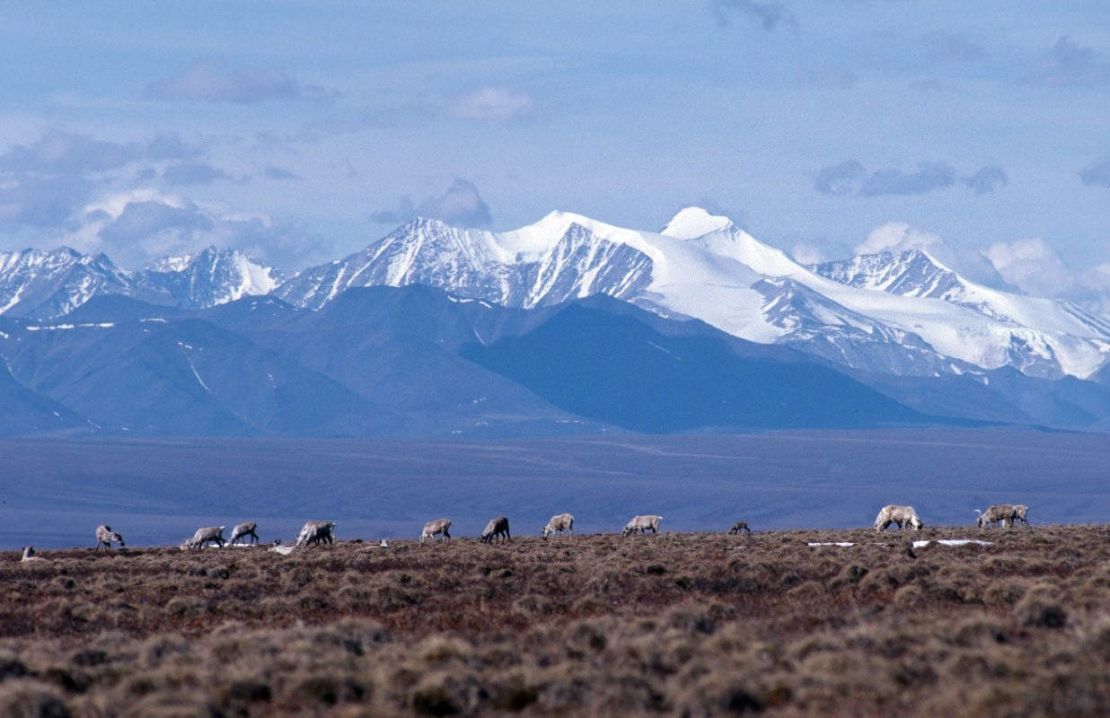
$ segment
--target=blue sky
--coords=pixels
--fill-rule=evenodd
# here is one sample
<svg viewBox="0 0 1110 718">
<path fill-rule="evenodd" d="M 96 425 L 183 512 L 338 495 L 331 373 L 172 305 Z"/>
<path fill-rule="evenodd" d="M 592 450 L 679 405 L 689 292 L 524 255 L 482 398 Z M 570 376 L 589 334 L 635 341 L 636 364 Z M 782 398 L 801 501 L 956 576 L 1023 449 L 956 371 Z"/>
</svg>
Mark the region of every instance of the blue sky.
<svg viewBox="0 0 1110 718">
<path fill-rule="evenodd" d="M 0 249 L 64 244 L 108 253 L 126 267 L 210 243 L 242 247 L 291 269 L 362 248 L 416 211 L 498 230 L 530 223 L 556 207 L 628 226 L 656 229 L 679 207 L 697 202 L 728 213 L 759 238 L 809 260 L 844 256 L 858 250 L 923 244 L 973 277 L 1041 293 L 1092 297 L 1110 289 L 1110 8 L 1101 2 L 699 1 L 685 3 L 597 2 L 543 4 L 506 2 L 430 3 L 32 3 L 0 5 Z"/>
</svg>

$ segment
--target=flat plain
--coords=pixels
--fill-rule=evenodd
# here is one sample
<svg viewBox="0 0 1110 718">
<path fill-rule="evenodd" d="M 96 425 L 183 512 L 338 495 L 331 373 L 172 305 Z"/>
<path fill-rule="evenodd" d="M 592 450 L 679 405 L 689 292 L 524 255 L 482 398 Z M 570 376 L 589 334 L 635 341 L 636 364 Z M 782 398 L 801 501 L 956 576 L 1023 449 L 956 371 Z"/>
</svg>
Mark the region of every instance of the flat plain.
<svg viewBox="0 0 1110 718">
<path fill-rule="evenodd" d="M 530 536 L 492 547 L 469 538 L 442 543 L 345 541 L 281 555 L 264 547 L 183 552 L 170 548 L 44 551 L 42 561 L 21 564 L 15 552 L 0 553 L 0 715 L 26 716 L 548 715 L 552 716 L 765 714 L 779 716 L 1106 716 L 1110 709 L 1110 529 L 1106 524 L 983 530 L 955 527 L 877 534 L 870 530 L 759 531 L 748 537 L 720 533 L 596 534 L 546 540 Z M 910 539 L 974 538 L 991 544 L 912 546 Z M 849 542 L 852 546 L 810 546 L 809 542 Z"/>
<path fill-rule="evenodd" d="M 928 525 L 973 525 L 975 510 L 996 502 L 1029 504 L 1031 520 L 1037 524 L 1106 522 L 1110 517 L 1110 443 L 1105 435 L 1008 430 L 916 430 L 771 432 L 737 435 L 613 435 L 483 442 L 367 439 L 101 439 L 76 441 L 25 439 L 0 441 L 0 548 L 93 546 L 92 528 L 107 522 L 135 546 L 177 545 L 198 527 L 257 520 L 262 540 L 291 539 L 306 519 L 336 520 L 343 539 L 416 538 L 425 520 L 449 515 L 459 536 L 476 536 L 491 516 L 508 515 L 518 533 L 536 535 L 551 514 L 571 511 L 583 532 L 615 532 L 635 513 L 662 514 L 669 531 L 720 530 L 743 518 L 757 529 L 869 527 L 879 507 L 889 503 L 912 504 Z"/>
</svg>

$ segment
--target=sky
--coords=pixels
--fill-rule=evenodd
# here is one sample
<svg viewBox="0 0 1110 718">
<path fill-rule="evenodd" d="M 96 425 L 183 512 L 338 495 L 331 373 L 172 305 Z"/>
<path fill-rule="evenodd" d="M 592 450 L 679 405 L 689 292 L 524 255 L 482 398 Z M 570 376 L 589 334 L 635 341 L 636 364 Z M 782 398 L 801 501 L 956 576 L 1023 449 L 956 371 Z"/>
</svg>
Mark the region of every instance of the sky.
<svg viewBox="0 0 1110 718">
<path fill-rule="evenodd" d="M 682 206 L 697 204 L 728 215 L 758 238 L 809 263 L 891 248 L 923 247 L 976 281 L 1110 306 L 1110 9 L 1102 2 L 843 0 L 702 0 L 654 3 L 378 2 L 2 3 L 0 14 L 0 250 L 63 245 L 105 253 L 128 269 L 212 244 L 241 248 L 284 269 L 298 269 L 356 251 L 416 214 L 492 229 L 518 228 L 558 208 L 624 226 L 657 230 Z"/>
</svg>

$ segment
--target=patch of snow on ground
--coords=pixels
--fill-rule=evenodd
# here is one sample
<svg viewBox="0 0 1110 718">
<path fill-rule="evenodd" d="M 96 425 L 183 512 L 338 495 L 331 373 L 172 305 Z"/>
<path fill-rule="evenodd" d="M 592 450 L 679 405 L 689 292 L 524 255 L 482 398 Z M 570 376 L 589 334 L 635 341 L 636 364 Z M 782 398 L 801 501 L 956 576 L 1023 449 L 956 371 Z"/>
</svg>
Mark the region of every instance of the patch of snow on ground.
<svg viewBox="0 0 1110 718">
<path fill-rule="evenodd" d="M 190 360 L 189 365 L 196 379 L 205 391 L 211 394 L 211 391 L 207 385 L 200 376 L 197 370 Z"/>
<path fill-rule="evenodd" d="M 937 540 L 919 540 L 912 543 L 913 548 L 921 548 L 933 543 L 949 546 L 978 545 L 991 546 L 993 542 L 969 539 L 939 539 Z"/>
</svg>

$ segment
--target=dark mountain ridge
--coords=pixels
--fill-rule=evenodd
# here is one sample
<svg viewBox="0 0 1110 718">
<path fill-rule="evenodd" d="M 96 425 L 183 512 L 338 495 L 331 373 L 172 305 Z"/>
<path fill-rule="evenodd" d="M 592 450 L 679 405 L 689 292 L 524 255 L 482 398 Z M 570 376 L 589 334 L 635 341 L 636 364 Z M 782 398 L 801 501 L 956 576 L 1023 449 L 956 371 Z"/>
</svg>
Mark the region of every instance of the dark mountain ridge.
<svg viewBox="0 0 1110 718">
<path fill-rule="evenodd" d="M 48 433 L 57 429 L 89 433 L 158 436 L 330 436 L 503 437 L 628 430 L 654 433 L 792 428 L 849 428 L 930 424 L 959 426 L 986 421 L 1102 430 L 1110 413 L 1110 388 L 1092 382 L 1039 380 L 1008 369 L 961 377 L 912 377 L 846 372 L 842 367 L 786 346 L 751 343 L 696 320 L 667 318 L 605 295 L 528 310 L 457 298 L 432 287 L 413 285 L 399 288 L 379 286 L 347 290 L 317 311 L 296 308 L 273 296 L 251 296 L 205 309 L 172 308 L 117 295 L 96 296 L 61 320 L 46 321 L 0 317 L 0 355 L 11 376 L 0 376 L 0 388 L 10 409 L 0 431 L 9 435 Z"/>
</svg>

